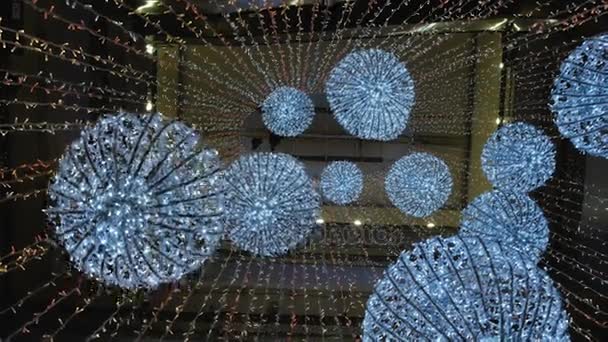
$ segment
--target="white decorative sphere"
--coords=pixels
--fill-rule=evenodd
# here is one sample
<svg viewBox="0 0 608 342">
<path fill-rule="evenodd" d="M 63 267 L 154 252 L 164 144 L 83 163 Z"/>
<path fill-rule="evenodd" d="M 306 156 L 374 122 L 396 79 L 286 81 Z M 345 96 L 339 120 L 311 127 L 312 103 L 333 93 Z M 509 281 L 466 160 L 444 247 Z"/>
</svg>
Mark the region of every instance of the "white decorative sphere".
<svg viewBox="0 0 608 342">
<path fill-rule="evenodd" d="M 352 52 L 342 59 L 332 70 L 326 83 L 326 93 L 331 108 L 338 122 L 348 133 L 363 139 L 388 141 L 396 139 L 406 128 L 415 99 L 414 88 L 414 82 L 405 65 L 392 53 L 377 49 L 370 49 Z"/>
<path fill-rule="evenodd" d="M 293 137 L 303 133 L 310 125 L 314 117 L 315 111 L 313 103 L 309 96 L 297 89 L 292 87 L 279 87 L 270 94 L 262 104 L 262 116 L 265 126 L 278 136 Z"/>
<path fill-rule="evenodd" d="M 400 159 L 394 163 L 386 177 L 385 182 L 385 189 L 391 202 L 404 213 L 410 215 L 417 217 L 425 217 L 431 214 L 445 204 L 451 192 L 453 183 L 449 168 L 442 160 L 428 153 L 412 153 Z"/>
<path fill-rule="evenodd" d="M 304 241 L 316 226 L 316 220 L 319 216 L 320 198 L 313 188 L 312 182 L 303 165 L 293 157 L 280 153 L 255 153 L 240 157 L 227 170 L 224 176 L 227 192 L 227 200 L 226 221 L 229 238 L 240 248 L 257 255 L 268 256 L 277 256 L 285 254 Z"/>
<path fill-rule="evenodd" d="M 376 285 L 367 303 L 363 326 L 363 341 L 551 341 L 569 341 L 568 329 L 569 318 L 562 304 L 562 298 L 549 276 L 524 254 L 519 253 L 494 241 L 487 241 L 478 237 L 463 237 L 458 235 L 448 238 L 434 238 L 415 244 L 412 250 L 403 252 L 395 263 L 386 270 L 384 276 Z"/>
<path fill-rule="evenodd" d="M 323 195 L 326 199 L 336 204 L 342 205 L 351 203 L 357 200 L 361 193 L 363 188 L 363 175 L 360 169 L 354 163 L 345 161 L 337 161 L 330 164 L 324 169 L 321 175 L 321 183 L 320 183 Z"/>
<path fill-rule="evenodd" d="M 200 137 L 193 129 L 178 121 L 165 119 L 160 114 L 138 115 L 121 113 L 120 115 L 103 117 L 95 126 L 84 129 L 79 139 L 70 144 L 61 160 L 54 180 L 49 187 L 50 204 L 46 214 L 56 226 L 56 239 L 64 246 L 77 269 L 108 284 L 130 289 L 139 287 L 152 288 L 161 283 L 171 282 L 196 269 L 213 253 L 223 231 L 219 219 L 223 211 L 223 197 L 218 174 L 220 163 L 216 151 L 199 148 Z"/>
<path fill-rule="evenodd" d="M 555 147 L 549 138 L 539 129 L 527 123 L 519 122 L 503 126 L 490 137 L 483 148 L 481 156 L 482 169 L 489 180 L 496 188 L 513 191 L 528 192 L 541 186 L 552 177 L 555 170 Z"/>
<path fill-rule="evenodd" d="M 608 96 L 608 62 L 608 34 L 604 34 L 587 39 L 570 54 L 562 63 L 559 75 L 555 80 L 552 92 L 552 109 L 555 113 L 555 122 L 561 134 L 568 139 L 581 151 L 597 157 L 608 158 L 608 104 L 605 100 Z"/>
<path fill-rule="evenodd" d="M 472 201 L 462 212 L 460 235 L 477 235 L 487 239 L 495 240 L 526 253 L 536 261 L 547 248 L 549 239 L 549 230 L 548 223 L 541 208 L 526 194 L 496 190 L 483 194 Z"/>
</svg>

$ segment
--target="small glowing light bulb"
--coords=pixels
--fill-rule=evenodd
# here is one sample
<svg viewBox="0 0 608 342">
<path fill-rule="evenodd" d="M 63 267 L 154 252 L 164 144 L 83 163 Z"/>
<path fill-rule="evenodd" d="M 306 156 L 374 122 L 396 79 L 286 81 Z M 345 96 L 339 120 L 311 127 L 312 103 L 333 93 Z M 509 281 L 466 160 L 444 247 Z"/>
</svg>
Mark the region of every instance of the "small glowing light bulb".
<svg viewBox="0 0 608 342">
<path fill-rule="evenodd" d="M 148 111 L 152 111 L 153 107 L 153 103 L 150 101 L 148 101 L 146 105 L 146 110 Z"/>
<path fill-rule="evenodd" d="M 149 54 L 153 54 L 155 50 L 153 45 L 151 44 L 146 44 L 146 52 Z"/>
<path fill-rule="evenodd" d="M 325 222 L 323 218 L 318 218 L 316 221 L 317 224 L 324 224 Z"/>
<path fill-rule="evenodd" d="M 356 226 L 361 226 L 362 224 L 363 223 L 359 220 L 357 219 L 353 221 L 353 224 Z"/>
<path fill-rule="evenodd" d="M 426 226 L 428 227 L 426 228 L 434 228 L 436 225 L 432 222 L 428 222 Z"/>
</svg>

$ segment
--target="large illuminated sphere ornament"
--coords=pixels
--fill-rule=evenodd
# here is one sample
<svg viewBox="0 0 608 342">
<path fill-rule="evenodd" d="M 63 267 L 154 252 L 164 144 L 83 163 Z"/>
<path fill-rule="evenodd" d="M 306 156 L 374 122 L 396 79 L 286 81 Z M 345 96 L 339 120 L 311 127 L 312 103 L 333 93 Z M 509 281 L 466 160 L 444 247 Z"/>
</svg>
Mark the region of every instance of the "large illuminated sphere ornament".
<svg viewBox="0 0 608 342">
<path fill-rule="evenodd" d="M 453 183 L 450 171 L 447 165 L 440 159 L 428 153 L 413 153 L 402 158 L 395 162 L 389 171 L 385 179 L 385 189 L 391 202 L 399 209 L 406 214 L 418 217 L 425 217 L 431 214 L 445 204 L 451 192 Z"/>
<path fill-rule="evenodd" d="M 218 178 L 220 162 L 216 151 L 199 147 L 199 135 L 191 128 L 179 121 L 169 121 L 159 114 L 137 115 L 123 113 L 101 118 L 96 125 L 85 129 L 79 138 L 70 145 L 59 162 L 57 173 L 49 188 L 50 203 L 47 214 L 56 227 L 57 240 L 64 246 L 77 269 L 108 284 L 130 289 L 139 287 L 152 288 L 161 283 L 171 282 L 196 269 L 212 254 L 222 234 L 222 228 L 219 219 L 223 211 L 223 197 L 221 183 Z"/>
<path fill-rule="evenodd" d="M 330 164 L 324 169 L 321 175 L 321 180 L 320 184 L 323 195 L 327 200 L 340 205 L 348 204 L 357 200 L 360 195 L 363 188 L 363 175 L 360 169 L 354 163 L 345 161 L 338 161 Z"/>
<path fill-rule="evenodd" d="M 377 49 L 370 49 L 352 52 L 342 59 L 332 70 L 326 83 L 326 93 L 331 108 L 338 122 L 349 133 L 362 139 L 387 141 L 395 139 L 405 130 L 415 98 L 414 82 L 405 65 L 392 53 Z"/>
<path fill-rule="evenodd" d="M 551 178 L 555 170 L 555 146 L 547 136 L 539 129 L 532 125 L 521 122 L 504 125 L 490 137 L 483 148 L 481 156 L 482 168 L 486 176 L 495 188 L 515 191 L 528 192 L 545 184 L 547 180 Z"/>
<path fill-rule="evenodd" d="M 461 222 L 461 235 L 477 235 L 487 239 L 491 239 L 520 250 L 536 260 L 538 260 L 547 247 L 549 231 L 548 224 L 542 210 L 527 194 L 495 190 L 481 195 L 471 202 L 463 211 Z"/>
<path fill-rule="evenodd" d="M 363 326 L 364 341 L 569 341 L 568 330 L 569 318 L 562 305 L 561 296 L 548 275 L 524 255 L 492 241 L 487 241 L 477 237 L 462 237 L 457 235 L 449 238 L 434 238 L 416 244 L 411 251 L 404 251 L 395 263 L 386 270 L 383 278 L 376 285 L 367 303 Z"/>
<path fill-rule="evenodd" d="M 559 74 L 554 83 L 552 94 L 552 109 L 555 114 L 555 122 L 561 134 L 568 139 L 581 151 L 599 157 L 608 158 L 608 103 L 606 99 L 608 95 L 608 63 L 608 34 L 593 37 L 585 41 L 573 51 L 562 63 Z"/>
<path fill-rule="evenodd" d="M 289 137 L 294 137 L 304 132 L 311 124 L 315 113 L 313 103 L 309 96 L 297 89 L 290 87 L 279 87 L 270 94 L 262 104 L 262 115 L 263 121 L 267 128 L 277 135 Z"/>
<path fill-rule="evenodd" d="M 280 153 L 255 153 L 240 157 L 227 170 L 224 176 L 227 190 L 226 215 L 227 232 L 230 240 L 242 249 L 261 256 L 276 256 L 283 255 L 304 241 L 316 226 L 316 220 L 319 216 L 320 198 L 313 188 L 312 182 L 301 163 L 289 155 Z"/>
</svg>

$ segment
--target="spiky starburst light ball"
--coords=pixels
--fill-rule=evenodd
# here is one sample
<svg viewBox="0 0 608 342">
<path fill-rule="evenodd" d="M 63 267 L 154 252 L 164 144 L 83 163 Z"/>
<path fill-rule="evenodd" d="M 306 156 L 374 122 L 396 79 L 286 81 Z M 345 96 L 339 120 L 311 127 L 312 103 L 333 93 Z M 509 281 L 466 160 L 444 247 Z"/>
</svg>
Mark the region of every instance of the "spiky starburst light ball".
<svg viewBox="0 0 608 342">
<path fill-rule="evenodd" d="M 50 220 L 55 224 L 57 240 L 64 246 L 77 269 L 108 284 L 128 288 L 152 288 L 161 283 L 174 281 L 199 267 L 213 252 L 221 236 L 222 228 L 218 220 L 223 211 L 223 199 L 218 173 L 220 163 L 216 151 L 199 147 L 199 135 L 191 128 L 179 121 L 165 119 L 160 114 L 138 115 L 122 113 L 101 118 L 95 126 L 86 128 L 78 139 L 69 146 L 60 161 L 55 179 L 49 186 L 50 205 L 47 211 Z"/>
</svg>

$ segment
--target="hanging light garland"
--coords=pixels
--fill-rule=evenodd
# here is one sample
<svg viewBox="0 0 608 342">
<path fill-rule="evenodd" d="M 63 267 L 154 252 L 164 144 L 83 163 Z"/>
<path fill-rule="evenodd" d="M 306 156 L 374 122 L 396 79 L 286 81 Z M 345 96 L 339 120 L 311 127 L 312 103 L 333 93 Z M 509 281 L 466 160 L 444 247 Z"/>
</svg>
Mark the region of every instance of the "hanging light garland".
<svg viewBox="0 0 608 342">
<path fill-rule="evenodd" d="M 304 22 L 309 13 L 306 7 L 297 7 L 251 4 L 251 11 L 227 11 L 222 13 L 233 33 L 215 30 L 217 17 L 211 21 L 196 1 L 178 0 L 167 7 L 162 18 L 135 13 L 128 1 L 116 0 L 101 4 L 70 0 L 68 6 L 27 0 L 23 3 L 37 10 L 33 18 L 43 26 L 64 27 L 68 35 L 44 38 L 25 27 L 29 37 L 9 34 L 0 39 L 11 52 L 25 52 L 39 57 L 41 70 L 29 70 L 30 76 L 15 70 L 3 70 L 3 84 L 20 92 L 0 100 L 0 107 L 6 107 L 20 119 L 11 124 L 7 120 L 1 130 L 9 136 L 68 132 L 58 127 L 66 110 L 71 114 L 142 110 L 150 98 L 147 88 L 149 72 L 158 61 L 159 72 L 185 52 L 181 61 L 180 106 L 205 128 L 219 132 L 213 143 L 239 134 L 229 131 L 259 105 L 270 90 L 286 83 L 310 93 L 319 92 L 332 67 L 351 50 L 372 48 L 391 51 L 416 71 L 416 111 L 407 126 L 409 133 L 459 135 L 475 134 L 478 128 L 461 125 L 472 114 L 466 110 L 458 113 L 458 101 L 471 95 L 469 87 L 463 87 L 461 80 L 476 76 L 474 65 L 487 56 L 494 56 L 493 48 L 480 45 L 473 54 L 469 48 L 478 41 L 473 37 L 451 44 L 451 34 L 433 34 L 445 21 L 490 19 L 504 10 L 504 3 L 453 2 L 439 8 L 429 3 L 385 2 L 360 8 L 353 0 L 336 4 L 335 9 L 318 3 L 318 19 L 313 15 L 309 24 Z M 372 266 L 372 259 L 353 260 L 339 249 L 330 249 L 322 256 L 338 266 L 334 273 L 304 252 L 296 273 L 290 273 L 291 266 L 274 262 L 260 273 L 251 273 L 248 267 L 251 258 L 227 258 L 219 265 L 218 276 L 210 284 L 206 281 L 176 290 L 190 300 L 203 292 L 205 300 L 197 314 L 181 323 L 173 322 L 165 326 L 165 335 L 180 335 L 179 326 L 191 326 L 184 338 L 198 336 L 197 324 L 213 313 L 211 326 L 221 326 L 226 338 L 266 335 L 265 326 L 273 320 L 283 319 L 284 311 L 271 315 L 263 315 L 257 329 L 239 330 L 232 320 L 236 317 L 245 326 L 258 325 L 256 313 L 265 311 L 275 278 L 296 288 L 301 280 L 304 285 L 298 295 L 280 291 L 278 301 L 289 305 L 304 298 L 305 312 L 292 310 L 289 332 L 310 332 L 307 322 L 316 307 L 329 303 L 337 305 L 347 298 L 356 309 L 363 299 L 354 276 L 342 272 L 361 262 Z M 563 173 L 535 194 L 546 204 L 547 219 L 561 224 L 552 233 L 552 239 L 572 253 L 552 247 L 546 253 L 548 267 L 560 277 L 560 287 L 575 318 L 570 331 L 582 339 L 591 340 L 603 324 L 601 302 L 605 297 L 594 284 L 598 278 L 607 278 L 601 267 L 605 258 L 600 228 L 589 222 L 601 215 L 599 207 L 584 212 L 592 219 L 587 222 L 577 220 L 582 210 L 561 203 L 579 200 L 579 196 L 604 200 L 597 190 L 598 184 L 584 182 Z M 558 24 L 541 25 L 530 31 L 504 32 L 504 52 L 527 52 L 504 60 L 518 84 L 530 91 L 515 100 L 515 116 L 545 123 L 547 102 L 534 96 L 548 91 L 545 80 L 556 76 L 551 65 L 564 50 L 573 48 L 569 40 L 542 50 L 528 51 L 526 46 L 557 38 L 562 31 L 588 30 L 583 24 L 597 19 L 607 11 L 602 3 L 573 4 L 552 10 L 555 2 L 546 1 L 535 6 L 536 11 L 551 10 L 548 19 Z M 90 336 L 105 339 L 133 326 L 132 311 L 140 304 L 117 297 L 111 314 Z M 160 40 L 180 45 L 178 52 L 157 47 L 158 54 L 148 54 L 141 34 L 130 31 L 121 18 L 123 14 L 146 26 Z M 241 315 L 247 296 L 231 296 L 235 288 L 249 288 L 257 275 L 259 279 L 255 284 L 266 284 L 265 295 L 258 295 L 257 285 L 249 308 L 251 315 Z M 16 330 L 15 338 L 34 338 L 30 330 L 49 317 L 55 302 L 46 309 L 31 316 L 32 320 Z M 209 51 L 189 47 L 184 40 L 169 33 L 176 24 L 200 38 Z M 593 120 L 580 110 L 585 125 L 570 121 L 585 138 L 579 143 L 596 142 Z M 464 156 L 450 155 L 450 167 L 455 175 L 471 177 L 472 173 L 460 174 L 468 162 Z M 50 339 L 61 329 L 75 325 L 69 312 L 61 309 L 59 330 L 42 332 Z M 340 330 L 358 331 L 357 321 L 351 321 L 345 310 L 342 317 L 335 317 Z M 332 311 L 320 310 L 322 337 L 333 338 L 334 330 L 322 327 L 333 315 Z M 75 34 L 105 48 L 94 52 L 79 44 L 83 40 L 68 41 Z M 158 92 L 155 96 L 154 103 L 173 101 L 177 93 Z M 34 172 L 5 177 L 2 182 L 29 180 Z M 17 301 L 7 312 L 10 320 L 12 314 L 29 315 Z M 570 89 L 560 88 L 559 97 L 574 100 L 578 94 L 566 93 Z M 150 311 L 138 311 L 149 324 L 155 324 Z M 36 294 L 49 292 L 32 286 L 31 300 L 41 299 Z M 79 70 L 89 74 L 92 70 L 101 77 L 77 78 Z M 334 291 L 323 279 L 342 285 L 343 291 Z M 226 289 L 225 274 L 234 270 L 235 277 Z M 76 295 L 80 288 L 64 292 L 79 300 L 91 300 Z M 30 265 L 18 265 L 12 272 L 31 271 Z M 219 297 L 217 305 L 210 312 L 205 303 Z M 12 198 L 22 201 L 33 196 L 16 193 Z M 92 310 L 78 304 L 73 314 Z M 413 26 L 412 31 L 395 24 L 396 20 Z M 49 113 L 41 121 L 37 114 L 40 108 Z M 224 68 L 222 64 L 244 66 L 237 70 Z M 319 300 L 314 285 L 327 294 Z M 554 104 L 557 124 L 557 111 L 571 111 Z M 224 8 L 237 8 L 236 4 L 217 4 Z M 201 92 L 198 86 L 203 81 L 208 91 Z M 431 85 L 450 90 L 447 95 Z M 175 315 L 188 306 L 185 300 Z M 486 84 L 484 78 L 478 78 L 480 88 Z M 64 291 L 53 283 L 51 291 Z M 575 102 L 578 107 L 596 104 Z M 99 24 L 112 29 L 98 31 Z M 575 276 L 567 271 L 571 268 L 578 270 Z M 106 86 L 108 77 L 117 81 Z M 63 49 L 53 43 L 70 45 Z M 572 75 L 561 75 L 560 82 Z M 422 113 L 425 120 L 414 120 Z M 116 10 L 105 12 L 108 5 Z"/>
</svg>

